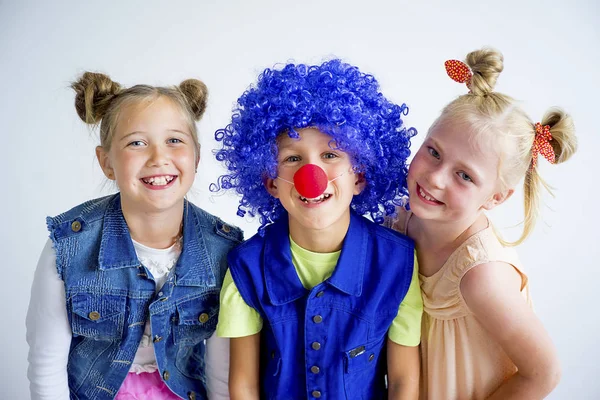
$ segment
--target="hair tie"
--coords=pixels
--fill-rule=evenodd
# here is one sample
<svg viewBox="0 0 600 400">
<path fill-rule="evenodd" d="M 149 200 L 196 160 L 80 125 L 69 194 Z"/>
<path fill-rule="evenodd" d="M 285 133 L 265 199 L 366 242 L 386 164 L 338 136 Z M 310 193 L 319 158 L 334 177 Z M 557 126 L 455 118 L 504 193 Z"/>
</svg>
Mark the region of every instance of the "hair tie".
<svg viewBox="0 0 600 400">
<path fill-rule="evenodd" d="M 535 123 L 535 137 L 532 148 L 532 168 L 536 167 L 538 155 L 541 154 L 545 158 L 552 164 L 556 163 L 555 162 L 555 153 L 553 148 L 549 142 L 553 139 L 550 130 L 550 126 L 546 125 L 542 126 L 541 123 Z"/>
<path fill-rule="evenodd" d="M 471 81 L 473 74 L 469 66 L 463 62 L 458 60 L 448 60 L 444 63 L 447 74 L 450 78 L 455 81 L 459 83 L 465 83 L 470 90 Z"/>
</svg>

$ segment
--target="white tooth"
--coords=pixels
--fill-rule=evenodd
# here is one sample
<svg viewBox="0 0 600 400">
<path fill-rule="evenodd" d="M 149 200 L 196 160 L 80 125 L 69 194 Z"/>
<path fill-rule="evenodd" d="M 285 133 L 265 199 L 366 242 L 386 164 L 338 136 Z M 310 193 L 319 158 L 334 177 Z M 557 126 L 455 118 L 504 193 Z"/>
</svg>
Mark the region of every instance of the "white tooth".
<svg viewBox="0 0 600 400">
<path fill-rule="evenodd" d="M 419 190 L 422 197 L 424 197 L 426 200 L 431 201 L 435 201 L 435 199 L 427 195 L 421 187 L 420 190 Z"/>
<path fill-rule="evenodd" d="M 147 182 L 151 184 L 152 183 L 154 182 L 154 178 L 152 177 L 151 177 L 147 179 Z"/>
</svg>

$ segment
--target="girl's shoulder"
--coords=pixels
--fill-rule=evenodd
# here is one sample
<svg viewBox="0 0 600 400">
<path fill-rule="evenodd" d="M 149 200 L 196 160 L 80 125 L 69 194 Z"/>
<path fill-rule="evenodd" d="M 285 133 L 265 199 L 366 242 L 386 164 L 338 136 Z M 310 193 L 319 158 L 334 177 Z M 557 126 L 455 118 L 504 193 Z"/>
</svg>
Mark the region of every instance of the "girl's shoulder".
<svg viewBox="0 0 600 400">
<path fill-rule="evenodd" d="M 521 277 L 523 289 L 527 284 L 528 280 L 517 254 L 514 248 L 504 246 L 499 240 L 491 224 L 489 227 L 476 233 L 463 242 L 448 259 L 447 263 L 451 265 L 454 276 L 459 283 L 465 275 L 474 268 L 480 266 L 484 267 L 488 264 L 501 264 L 514 270 Z"/>
<path fill-rule="evenodd" d="M 46 222 L 48 230 L 57 238 L 68 236 L 78 232 L 87 226 L 101 224 L 106 214 L 108 208 L 112 205 L 119 205 L 119 193 L 95 199 L 89 200 L 53 217 L 47 217 Z"/>
<path fill-rule="evenodd" d="M 407 231 L 406 227 L 408 220 L 410 217 L 410 211 L 408 211 L 402 206 L 398 206 L 396 209 L 396 215 L 386 216 L 384 220 L 383 226 L 390 228 L 405 235 Z"/>
</svg>

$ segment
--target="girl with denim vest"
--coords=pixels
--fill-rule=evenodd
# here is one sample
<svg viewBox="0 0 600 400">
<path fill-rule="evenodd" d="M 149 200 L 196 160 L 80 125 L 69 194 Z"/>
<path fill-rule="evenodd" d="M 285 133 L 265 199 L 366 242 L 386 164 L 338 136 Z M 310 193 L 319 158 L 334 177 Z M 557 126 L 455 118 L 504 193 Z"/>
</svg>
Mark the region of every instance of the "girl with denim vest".
<svg viewBox="0 0 600 400">
<path fill-rule="evenodd" d="M 533 229 L 538 213 L 541 187 L 548 187 L 539 175 L 543 157 L 552 164 L 567 161 L 577 148 L 572 119 L 561 110 L 550 109 L 539 123 L 533 123 L 512 98 L 492 90 L 503 67 L 503 56 L 495 50 L 485 49 L 469 53 L 465 63 L 455 60 L 446 61 L 446 68 L 453 79 L 466 84 L 470 91 L 448 104 L 434 123 L 411 163 L 408 176 L 410 211 L 400 210 L 398 218 L 391 222 L 394 228 L 415 240 L 424 305 L 423 328 L 421 343 L 422 368 L 421 399 L 440 400 L 477 399 L 542 399 L 558 384 L 560 372 L 556 351 L 548 334 L 532 310 L 527 277 L 512 246 L 521 243 Z M 508 200 L 520 179 L 524 179 L 525 215 L 524 232 L 514 244 L 501 240 L 485 213 Z"/>
<path fill-rule="evenodd" d="M 366 214 L 380 224 L 384 215 L 393 212 L 406 188 L 406 160 L 409 155 L 409 139 L 416 132 L 405 127 L 401 118 L 408 111 L 406 106 L 393 104 L 382 95 L 375 78 L 337 59 L 318 65 L 289 64 L 280 69 L 266 69 L 256 83 L 240 97 L 230 125 L 216 133 L 216 139 L 224 144 L 216 155 L 218 160 L 224 161 L 229 173 L 220 177 L 218 187 L 235 190 L 242 195 L 238 212 L 261 216 L 261 227 L 257 235 L 228 254 L 229 269 L 222 288 L 218 335 L 231 338 L 230 373 L 229 387 L 232 399 L 379 399 L 388 398 L 416 399 L 418 392 L 419 360 L 418 351 L 422 305 L 415 266 L 412 240 L 362 217 Z"/>
<path fill-rule="evenodd" d="M 200 80 L 186 80 L 177 87 L 155 87 L 144 85 L 123 88 L 105 75 L 87 72 L 72 86 L 76 93 L 75 105 L 80 119 L 89 124 L 100 124 L 100 145 L 96 149 L 97 159 L 106 177 L 116 182 L 120 191 L 113 195 L 88 201 L 62 214 L 47 219 L 50 238 L 40 257 L 34 280 L 27 320 L 27 340 L 30 346 L 28 374 L 32 399 L 192 399 L 227 398 L 228 342 L 214 336 L 219 308 L 219 294 L 226 267 L 226 253 L 242 240 L 242 232 L 184 199 L 195 179 L 200 153 L 195 122 L 202 116 L 206 106 L 207 88 Z"/>
</svg>

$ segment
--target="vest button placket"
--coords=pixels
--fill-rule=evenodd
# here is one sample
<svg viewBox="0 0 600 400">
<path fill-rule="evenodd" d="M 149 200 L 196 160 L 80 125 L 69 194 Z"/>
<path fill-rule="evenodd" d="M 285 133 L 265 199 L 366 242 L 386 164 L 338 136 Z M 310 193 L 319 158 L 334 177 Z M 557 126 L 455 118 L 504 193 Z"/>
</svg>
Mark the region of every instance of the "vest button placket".
<svg viewBox="0 0 600 400">
<path fill-rule="evenodd" d="M 305 363 L 305 369 L 308 373 L 306 376 L 306 398 L 321 398 L 323 395 L 320 389 L 326 384 L 327 377 L 319 366 L 326 364 L 326 353 L 320 351 L 324 345 L 323 341 L 326 336 L 329 329 L 328 324 L 323 323 L 328 316 L 327 311 L 321 308 L 322 300 L 318 294 L 323 292 L 316 288 L 317 294 L 314 294 L 307 299 L 305 318 L 305 326 L 307 338 L 306 346 Z"/>
</svg>

